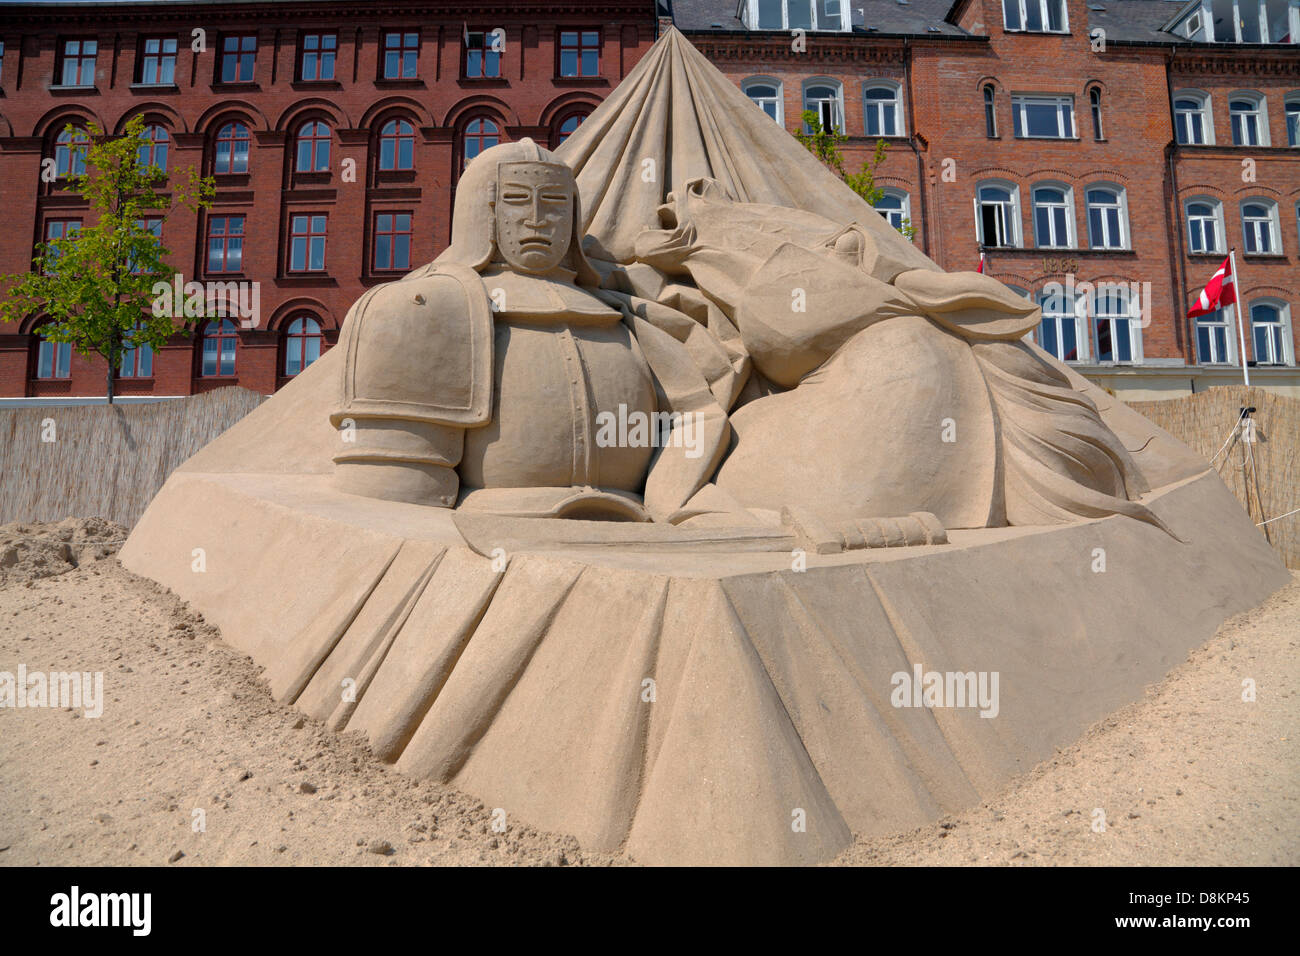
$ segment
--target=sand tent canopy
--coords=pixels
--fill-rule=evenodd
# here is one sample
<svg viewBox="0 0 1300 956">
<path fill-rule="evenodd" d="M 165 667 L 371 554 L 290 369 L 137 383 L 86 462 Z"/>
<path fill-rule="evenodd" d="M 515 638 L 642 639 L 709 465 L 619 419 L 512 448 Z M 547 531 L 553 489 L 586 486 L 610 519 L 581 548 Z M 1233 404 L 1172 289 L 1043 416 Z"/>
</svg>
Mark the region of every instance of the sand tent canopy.
<svg viewBox="0 0 1300 956">
<path fill-rule="evenodd" d="M 671 193 L 701 176 L 718 180 L 739 201 L 774 205 L 809 211 L 841 224 L 857 221 L 867 229 L 878 247 L 874 275 L 887 281 L 906 269 L 938 269 L 933 262 L 893 229 L 882 217 L 756 105 L 678 32 L 670 27 L 603 104 L 557 149 L 557 156 L 574 168 L 581 199 L 590 256 L 624 263 L 632 260 L 636 236 L 645 228 L 661 228 L 656 211 Z"/>
</svg>

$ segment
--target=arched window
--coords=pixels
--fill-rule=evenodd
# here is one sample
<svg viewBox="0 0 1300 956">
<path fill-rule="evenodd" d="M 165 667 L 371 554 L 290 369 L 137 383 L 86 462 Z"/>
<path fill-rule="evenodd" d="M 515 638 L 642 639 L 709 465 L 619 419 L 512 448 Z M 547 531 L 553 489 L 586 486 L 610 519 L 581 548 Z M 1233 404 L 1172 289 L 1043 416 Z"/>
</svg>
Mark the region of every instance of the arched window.
<svg viewBox="0 0 1300 956">
<path fill-rule="evenodd" d="M 567 116 L 557 127 L 555 137 L 555 145 L 557 147 L 568 139 L 579 127 L 586 118 L 588 114 L 584 113 L 578 113 Z"/>
<path fill-rule="evenodd" d="M 982 246 L 992 248 L 1010 248 L 1019 246 L 1020 227 L 1019 198 L 1018 189 L 1009 183 L 995 181 L 978 184 L 976 194 L 978 240 Z"/>
<path fill-rule="evenodd" d="M 864 118 L 866 135 L 884 137 L 900 136 L 902 127 L 901 118 L 902 112 L 900 91 L 897 86 L 877 83 L 866 87 L 864 91 Z"/>
<path fill-rule="evenodd" d="M 1096 345 L 1096 359 L 1100 362 L 1112 362 L 1118 364 L 1132 363 L 1140 360 L 1141 351 L 1137 310 L 1140 304 L 1127 285 L 1101 282 L 1092 296 L 1092 308 Z"/>
<path fill-rule="evenodd" d="M 282 367 L 284 376 L 296 376 L 321 356 L 323 337 L 319 323 L 310 315 L 301 315 L 294 318 L 287 326 L 284 337 L 284 359 Z"/>
<path fill-rule="evenodd" d="M 746 79 L 742 84 L 742 90 L 750 100 L 776 122 L 783 125 L 783 104 L 782 87 L 779 81 L 765 77 Z"/>
<path fill-rule="evenodd" d="M 1200 364 L 1236 364 L 1236 343 L 1235 334 L 1230 326 L 1226 310 L 1220 308 L 1214 312 L 1198 316 L 1196 320 L 1197 359 Z"/>
<path fill-rule="evenodd" d="M 1126 204 L 1126 193 L 1122 188 L 1108 185 L 1097 185 L 1086 188 L 1086 198 L 1090 247 L 1096 249 L 1128 249 L 1129 233 Z"/>
<path fill-rule="evenodd" d="M 1268 124 L 1265 100 L 1261 94 L 1253 91 L 1245 91 L 1231 95 L 1229 102 L 1229 111 L 1231 122 L 1233 144 L 1239 146 L 1269 146 Z"/>
<path fill-rule="evenodd" d="M 500 133 L 497 124 L 490 119 L 482 118 L 476 118 L 469 121 L 465 129 L 463 146 L 462 169 L 483 151 L 500 143 Z"/>
<path fill-rule="evenodd" d="M 330 129 L 323 121 L 310 120 L 299 127 L 297 137 L 296 172 L 317 172 L 328 171 L 330 167 Z"/>
<path fill-rule="evenodd" d="M 901 230 L 910 218 L 910 200 L 908 194 L 900 190 L 886 188 L 878 201 L 874 204 L 874 208 L 889 222 L 890 226 L 896 230 Z"/>
<path fill-rule="evenodd" d="M 57 343 L 49 340 L 42 329 L 37 328 L 37 333 L 40 337 L 37 349 L 36 378 L 45 380 L 70 378 L 70 364 L 72 349 L 71 343 Z"/>
<path fill-rule="evenodd" d="M 1221 202 L 1207 198 L 1195 198 L 1186 201 L 1185 207 L 1189 238 L 1189 252 L 1202 254 L 1221 253 L 1226 251 L 1223 244 L 1224 234 Z"/>
<path fill-rule="evenodd" d="M 413 160 L 415 139 L 412 125 L 403 119 L 392 119 L 385 123 L 381 129 L 379 148 L 379 170 L 384 171 L 409 170 L 413 169 Z"/>
<path fill-rule="evenodd" d="M 249 159 L 250 135 L 247 126 L 240 122 L 235 121 L 224 124 L 219 130 L 215 142 L 213 172 L 219 174 L 242 173 L 247 172 Z"/>
<path fill-rule="evenodd" d="M 1241 206 L 1242 224 L 1246 254 L 1269 255 L 1277 255 L 1282 253 L 1278 226 L 1277 203 L 1266 199 L 1251 199 L 1243 202 Z"/>
<path fill-rule="evenodd" d="M 815 112 L 823 130 L 836 130 L 844 134 L 844 114 L 842 102 L 842 89 L 838 83 L 823 80 L 812 82 L 804 88 L 804 110 Z M 805 123 L 804 133 L 812 133 L 812 127 Z"/>
<path fill-rule="evenodd" d="M 1095 140 L 1099 141 L 1104 140 L 1101 107 L 1101 89 L 1095 86 L 1090 89 L 1089 94 L 1090 105 L 1094 136 Z"/>
<path fill-rule="evenodd" d="M 1249 310 L 1254 358 L 1257 365 L 1290 365 L 1294 363 L 1290 331 L 1289 308 L 1283 301 L 1267 299 L 1252 303 Z"/>
<path fill-rule="evenodd" d="M 84 148 L 89 144 L 89 139 L 84 130 L 78 128 L 73 130 L 64 129 L 57 135 L 55 149 L 55 157 L 56 177 L 60 179 L 83 175 L 86 173 Z"/>
<path fill-rule="evenodd" d="M 1174 97 L 1175 130 L 1177 143 L 1187 145 L 1214 145 L 1212 117 L 1209 94 L 1197 91 L 1185 91 L 1178 91 Z"/>
<path fill-rule="evenodd" d="M 1073 244 L 1073 227 L 1074 219 L 1072 189 L 1057 184 L 1035 186 L 1032 192 L 1034 216 L 1035 244 L 1040 248 L 1071 248 Z"/>
<path fill-rule="evenodd" d="M 986 134 L 988 138 L 997 138 L 995 103 L 995 89 L 992 83 L 983 86 L 983 97 L 986 126 Z"/>
<path fill-rule="evenodd" d="M 202 337 L 201 377 L 227 377 L 235 374 L 238 339 L 236 326 L 229 318 L 219 318 L 208 322 L 205 326 Z"/>
<path fill-rule="evenodd" d="M 135 338 L 141 327 L 138 323 L 131 333 L 127 334 L 123 343 L 125 350 L 122 354 L 118 374 L 119 378 L 150 378 L 153 373 L 153 351 L 150 345 L 143 341 L 136 345 Z"/>
<path fill-rule="evenodd" d="M 1071 300 L 1059 285 L 1049 285 L 1038 294 L 1038 302 L 1042 310 L 1042 319 L 1038 332 L 1038 342 L 1043 349 L 1062 362 L 1081 362 L 1087 359 L 1087 337 L 1080 334 L 1082 303 Z"/>
<path fill-rule="evenodd" d="M 167 164 L 170 139 L 169 133 L 163 126 L 156 124 L 149 124 L 141 132 L 141 144 L 138 150 L 138 163 L 143 166 L 153 166 L 163 172 L 167 172 Z"/>
</svg>

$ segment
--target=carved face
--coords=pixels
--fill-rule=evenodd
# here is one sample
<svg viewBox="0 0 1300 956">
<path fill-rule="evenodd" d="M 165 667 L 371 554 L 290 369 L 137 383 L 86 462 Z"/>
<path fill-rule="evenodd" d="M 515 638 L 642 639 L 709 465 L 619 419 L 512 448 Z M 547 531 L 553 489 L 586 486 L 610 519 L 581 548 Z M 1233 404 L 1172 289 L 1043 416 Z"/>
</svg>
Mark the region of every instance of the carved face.
<svg viewBox="0 0 1300 956">
<path fill-rule="evenodd" d="M 539 162 L 514 162 L 499 164 L 495 206 L 496 238 L 499 253 L 508 265 L 516 271 L 531 274 L 543 274 L 551 271 L 564 259 L 572 239 L 574 208 L 574 187 L 571 175 L 566 169 Z"/>
</svg>

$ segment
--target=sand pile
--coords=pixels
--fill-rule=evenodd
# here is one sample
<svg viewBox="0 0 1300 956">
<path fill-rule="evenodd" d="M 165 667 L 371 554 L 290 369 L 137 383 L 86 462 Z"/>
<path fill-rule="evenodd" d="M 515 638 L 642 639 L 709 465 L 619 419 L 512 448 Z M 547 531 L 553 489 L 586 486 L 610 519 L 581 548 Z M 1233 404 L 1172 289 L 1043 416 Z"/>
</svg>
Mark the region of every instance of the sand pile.
<svg viewBox="0 0 1300 956">
<path fill-rule="evenodd" d="M 115 554 L 125 541 L 128 531 L 121 526 L 98 517 L 82 518 L 69 517 L 57 523 L 13 523 L 0 526 L 0 588 L 64 573 L 82 565 Z"/>
</svg>

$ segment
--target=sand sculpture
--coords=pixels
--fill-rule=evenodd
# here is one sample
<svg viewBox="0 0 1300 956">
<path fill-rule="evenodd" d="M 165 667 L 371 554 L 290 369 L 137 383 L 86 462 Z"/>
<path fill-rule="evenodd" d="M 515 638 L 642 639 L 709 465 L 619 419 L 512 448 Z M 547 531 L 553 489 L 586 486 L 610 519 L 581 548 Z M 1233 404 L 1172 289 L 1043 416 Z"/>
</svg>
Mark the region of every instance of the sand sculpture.
<svg viewBox="0 0 1300 956">
<path fill-rule="evenodd" d="M 1288 575 L 1205 461 L 1023 339 L 1039 323 L 1039 309 L 986 275 L 942 272 L 757 109 L 671 29 L 603 105 L 556 154 L 526 140 L 485 150 L 459 181 L 451 247 L 434 262 L 366 293 L 349 312 L 338 347 L 174 474 L 131 535 L 122 562 L 179 592 L 265 667 L 272 691 L 340 730 L 357 730 L 401 770 L 449 782 L 534 823 L 649 862 L 805 862 L 829 858 L 852 838 L 917 824 L 985 796 L 1142 690 L 1232 613 L 1256 605 Z M 1001 699 L 912 706 L 895 692 L 930 673 L 968 675 Z"/>
</svg>

